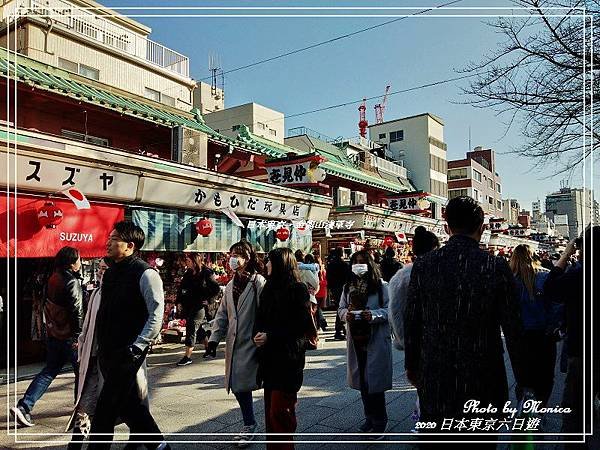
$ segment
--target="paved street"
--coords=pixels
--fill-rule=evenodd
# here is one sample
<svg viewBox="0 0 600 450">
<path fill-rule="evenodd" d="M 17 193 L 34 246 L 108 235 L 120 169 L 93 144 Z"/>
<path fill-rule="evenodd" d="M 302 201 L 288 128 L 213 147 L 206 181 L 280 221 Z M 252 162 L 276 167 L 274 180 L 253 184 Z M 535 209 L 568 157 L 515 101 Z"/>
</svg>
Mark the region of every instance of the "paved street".
<svg viewBox="0 0 600 450">
<path fill-rule="evenodd" d="M 227 395 L 223 387 L 224 360 L 222 345 L 215 360 L 203 361 L 198 350 L 193 364 L 182 368 L 174 366 L 181 356 L 182 345 L 165 344 L 158 347 L 153 355 L 149 356 L 152 411 L 161 429 L 167 433 L 169 441 L 182 442 L 173 448 L 226 448 L 232 445 L 224 443 L 232 436 L 214 433 L 235 433 L 241 428 L 241 417 L 233 395 Z M 322 348 L 308 353 L 303 387 L 299 394 L 298 411 L 298 433 L 332 433 L 324 436 L 299 435 L 296 440 L 309 441 L 327 441 L 360 440 L 360 435 L 346 436 L 340 434 L 354 432 L 363 419 L 359 392 L 347 388 L 345 376 L 345 343 L 333 340 L 331 327 L 321 340 Z M 60 437 L 45 434 L 62 432 L 71 411 L 73 375 L 65 373 L 54 382 L 49 391 L 35 407 L 33 417 L 36 424 L 34 428 L 17 430 L 17 445 L 12 435 L 9 441 L 0 441 L 0 447 L 19 448 L 43 447 L 48 448 L 61 448 Z M 394 387 L 386 394 L 389 419 L 388 433 L 409 433 L 413 423 L 411 416 L 417 395 L 404 376 L 402 352 L 394 351 Z M 388 436 L 386 442 L 374 444 L 344 444 L 342 448 L 412 448 L 410 444 L 390 444 L 389 441 L 414 440 L 414 435 Z M 255 395 L 255 410 L 260 430 L 264 430 L 262 391 Z M 555 415 L 544 419 L 547 432 L 559 431 L 560 421 Z M 564 376 L 559 373 L 550 405 L 555 405 L 558 401 Z M 303 443 L 302 448 L 330 448 L 336 444 L 321 443 Z M 20 381 L 17 387 L 20 396 L 26 388 L 29 381 Z M 6 407 L 0 417 L 0 426 L 6 431 Z M 122 426 L 117 429 L 123 433 L 118 439 L 127 439 L 127 428 Z M 8 407 L 5 387 L 0 400 Z M 329 323 L 333 325 L 333 313 L 326 313 Z M 263 444 L 254 444 L 252 448 L 264 448 Z M 203 441 L 203 444 L 193 444 L 188 441 Z M 543 448 L 554 448 L 549 445 Z"/>
</svg>

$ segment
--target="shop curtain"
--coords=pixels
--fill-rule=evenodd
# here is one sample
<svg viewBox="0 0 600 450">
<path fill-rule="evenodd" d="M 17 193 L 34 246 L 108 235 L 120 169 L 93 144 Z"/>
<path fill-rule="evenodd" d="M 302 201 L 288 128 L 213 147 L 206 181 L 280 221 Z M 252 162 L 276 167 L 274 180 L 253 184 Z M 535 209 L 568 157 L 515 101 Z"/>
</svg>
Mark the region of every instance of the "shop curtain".
<svg viewBox="0 0 600 450">
<path fill-rule="evenodd" d="M 135 208 L 131 212 L 132 221 L 143 229 L 146 234 L 146 241 L 142 250 L 149 251 L 187 251 L 210 252 L 228 252 L 231 245 L 241 239 L 241 228 L 235 225 L 225 215 L 212 213 L 206 214 L 200 212 L 194 213 L 175 210 L 162 210 Z M 213 222 L 213 232 L 207 237 L 199 236 L 195 229 L 196 222 L 205 216 Z"/>
<path fill-rule="evenodd" d="M 247 229 L 247 239 L 254 247 L 257 252 L 263 252 L 267 253 L 274 248 L 284 247 L 288 247 L 295 251 L 300 249 L 305 253 L 311 252 L 312 242 L 312 235 L 310 231 L 302 235 L 292 226 L 290 238 L 284 242 L 278 240 L 274 230 L 260 229 Z"/>
</svg>

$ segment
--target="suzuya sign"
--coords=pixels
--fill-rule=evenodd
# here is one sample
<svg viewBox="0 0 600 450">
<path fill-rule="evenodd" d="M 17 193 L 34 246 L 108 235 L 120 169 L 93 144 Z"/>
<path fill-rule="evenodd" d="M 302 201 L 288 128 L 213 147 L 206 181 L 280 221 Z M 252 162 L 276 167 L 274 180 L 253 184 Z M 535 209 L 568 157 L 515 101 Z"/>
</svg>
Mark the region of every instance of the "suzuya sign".
<svg viewBox="0 0 600 450">
<path fill-rule="evenodd" d="M 326 160 L 322 156 L 312 155 L 281 159 L 265 163 L 264 167 L 268 174 L 268 181 L 273 184 L 292 187 L 307 187 L 319 185 L 325 178 L 325 173 L 318 165 Z"/>
</svg>

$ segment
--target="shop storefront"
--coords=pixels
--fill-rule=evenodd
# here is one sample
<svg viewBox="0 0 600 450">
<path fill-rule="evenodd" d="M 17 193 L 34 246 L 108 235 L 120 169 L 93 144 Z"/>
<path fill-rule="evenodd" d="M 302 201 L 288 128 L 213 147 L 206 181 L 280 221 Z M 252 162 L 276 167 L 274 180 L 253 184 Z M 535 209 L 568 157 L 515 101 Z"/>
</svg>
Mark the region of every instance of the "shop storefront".
<svg viewBox="0 0 600 450">
<path fill-rule="evenodd" d="M 92 202 L 89 209 L 77 209 L 71 201 L 65 198 L 51 198 L 25 194 L 11 195 L 8 199 L 6 193 L 2 193 L 3 199 L 0 203 L 0 227 L 10 230 L 9 239 L 4 236 L 0 239 L 0 271 L 6 274 L 7 264 L 11 264 L 11 273 L 17 275 L 8 279 L 11 297 L 16 294 L 18 301 L 16 312 L 17 319 L 16 333 L 19 355 L 19 364 L 25 364 L 39 360 L 43 357 L 44 328 L 43 324 L 42 307 L 47 281 L 53 270 L 53 258 L 60 248 L 71 245 L 79 250 L 82 258 L 82 273 L 85 286 L 95 281 L 94 269 L 97 258 L 105 255 L 108 236 L 114 224 L 124 218 L 124 207 L 115 204 Z M 5 306 L 9 315 L 14 304 L 8 301 Z M 54 226 L 45 226 L 49 219 Z M 7 255 L 12 256 L 7 261 Z"/>
</svg>

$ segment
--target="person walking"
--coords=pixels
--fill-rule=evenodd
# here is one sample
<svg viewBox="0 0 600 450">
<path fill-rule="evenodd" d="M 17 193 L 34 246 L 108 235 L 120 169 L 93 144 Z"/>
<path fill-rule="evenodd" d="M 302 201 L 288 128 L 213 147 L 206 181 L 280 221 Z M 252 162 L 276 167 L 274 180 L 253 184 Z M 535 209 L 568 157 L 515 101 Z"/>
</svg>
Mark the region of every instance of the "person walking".
<svg viewBox="0 0 600 450">
<path fill-rule="evenodd" d="M 359 427 L 359 431 L 373 433 L 374 439 L 382 439 L 388 422 L 384 392 L 392 388 L 392 368 L 391 333 L 388 318 L 388 308 L 389 300 L 387 283 L 383 281 L 378 267 L 369 252 L 363 250 L 352 254 L 351 262 L 352 277 L 343 290 L 337 315 L 347 324 L 347 375 L 349 387 L 360 391 L 366 421 Z"/>
<path fill-rule="evenodd" d="M 257 349 L 253 341 L 255 322 L 261 293 L 265 284 L 265 279 L 261 274 L 263 267 L 251 245 L 245 241 L 240 241 L 230 248 L 229 266 L 234 273 L 233 279 L 228 283 L 213 323 L 207 353 L 214 357 L 219 342 L 226 338 L 225 359 L 225 387 L 228 393 L 233 392 L 240 407 L 244 424 L 241 430 L 234 438 L 240 447 L 246 447 L 254 437 L 256 426 L 253 404 L 252 391 L 260 389 L 257 381 L 258 363 Z"/>
<path fill-rule="evenodd" d="M 202 342 L 206 351 L 208 348 L 208 341 L 207 334 L 202 326 L 207 317 L 207 311 L 210 301 L 217 297 L 220 291 L 220 287 L 216 280 L 212 271 L 203 263 L 204 255 L 200 253 L 186 253 L 184 261 L 187 269 L 183 276 L 179 289 L 177 303 L 181 305 L 186 322 L 186 332 L 185 343 L 186 349 L 185 354 L 176 366 L 185 366 L 192 363 L 191 356 L 197 339 Z M 210 356 L 205 351 L 205 357 Z"/>
<path fill-rule="evenodd" d="M 77 345 L 80 382 L 78 388 L 75 406 L 65 431 L 73 430 L 72 439 L 68 446 L 68 450 L 74 450 L 82 448 L 84 439 L 88 436 L 97 401 L 101 386 L 98 367 L 97 354 L 97 339 L 95 333 L 96 318 L 101 299 L 101 288 L 102 278 L 109 265 L 109 261 L 106 257 L 99 262 L 96 273 L 96 279 L 98 286 L 90 294 L 86 313 Z"/>
<path fill-rule="evenodd" d="M 296 260 L 289 248 L 277 248 L 268 253 L 267 272 L 267 281 L 261 295 L 261 300 L 257 317 L 254 341 L 259 350 L 259 376 L 264 387 L 265 419 L 267 433 L 290 433 L 281 435 L 267 435 L 267 449 L 294 449 L 293 443 L 278 443 L 273 441 L 292 440 L 297 427 L 296 408 L 297 394 L 303 384 L 303 374 L 308 333 L 314 328 L 310 311 L 309 293 L 305 284 L 301 282 Z"/>
<path fill-rule="evenodd" d="M 540 264 L 534 261 L 532 249 L 527 245 L 520 243 L 514 250 L 509 264 L 515 278 L 515 287 L 519 297 L 524 331 L 523 348 L 525 366 L 523 370 L 527 377 L 526 383 L 533 391 L 535 399 L 542 402 L 542 406 L 546 405 L 553 389 L 556 360 L 556 338 L 553 333 L 554 329 L 549 328 L 552 313 L 550 303 L 544 293 L 544 285 L 550 272 L 542 268 Z M 519 400 L 524 397 L 521 386 L 516 386 L 516 393 Z"/>
<path fill-rule="evenodd" d="M 385 251 L 385 253 L 380 263 L 380 268 L 382 279 L 387 282 L 402 268 L 402 264 L 396 259 L 396 252 L 392 246 L 388 246 Z"/>
<path fill-rule="evenodd" d="M 327 288 L 326 269 L 319 255 L 313 255 L 315 263 L 317 264 L 318 268 L 319 288 L 315 294 L 317 302 L 317 316 L 319 328 L 323 331 L 327 331 L 328 324 L 323 312 L 325 306 L 327 295 Z M 305 262 L 310 261 L 308 254 L 305 258 Z"/>
<path fill-rule="evenodd" d="M 97 443 L 90 443 L 89 448 L 110 448 L 117 418 L 121 418 L 128 426 L 136 441 L 142 441 L 147 448 L 161 450 L 171 448 L 165 441 L 149 409 L 139 394 L 145 390 L 137 378 L 138 371 L 145 366 L 146 356 L 150 345 L 160 332 L 164 308 L 164 294 L 162 281 L 158 272 L 137 256 L 145 241 L 145 233 L 140 227 L 127 220 L 115 224 L 107 243 L 107 255 L 113 262 L 103 275 L 100 304 L 98 308 L 96 324 L 97 351 L 100 373 L 104 381 L 97 401 L 89 438 Z"/>
<path fill-rule="evenodd" d="M 390 280 L 388 286 L 389 296 L 390 300 L 389 305 L 389 311 L 390 323 L 393 334 L 393 343 L 396 349 L 400 350 L 404 350 L 404 332 L 403 317 L 406 305 L 408 294 L 408 288 L 414 263 L 410 263 L 403 266 Z M 415 230 L 412 245 L 412 251 L 415 259 L 420 257 L 440 246 L 439 240 L 435 234 L 427 230 L 422 226 L 418 226 Z"/>
<path fill-rule="evenodd" d="M 81 330 L 83 311 L 82 305 L 83 299 L 83 292 L 80 273 L 81 263 L 79 251 L 72 247 L 65 246 L 58 251 L 54 259 L 55 269 L 48 281 L 44 310 L 47 337 L 46 364 L 42 371 L 37 374 L 16 406 L 11 408 L 11 413 L 19 425 L 30 427 L 34 425 L 31 415 L 31 411 L 36 403 L 43 395 L 66 363 L 70 362 L 75 373 L 75 397 L 78 389 L 77 338 Z"/>
<path fill-rule="evenodd" d="M 350 278 L 350 269 L 348 265 L 343 259 L 343 249 L 340 247 L 336 247 L 331 254 L 331 258 L 327 266 L 326 278 L 330 296 L 330 297 L 337 312 L 343 288 L 343 287 Z M 338 315 L 336 313 L 335 332 L 334 339 L 339 340 L 345 340 L 345 329 L 343 323 Z"/>
<path fill-rule="evenodd" d="M 464 411 L 466 401 L 474 400 L 501 410 L 508 398 L 508 386 L 504 363 L 501 328 L 503 332 L 517 383 L 526 388 L 524 384 L 522 355 L 519 348 L 522 343 L 522 326 L 519 303 L 514 291 L 514 281 L 509 266 L 503 258 L 498 258 L 479 248 L 479 242 L 484 230 L 484 213 L 478 203 L 470 197 L 462 196 L 451 199 L 446 206 L 445 214 L 451 237 L 445 246 L 417 258 L 413 266 L 404 319 L 405 366 L 407 378 L 417 389 L 420 405 L 420 421 L 441 423 L 445 420 L 457 420 L 471 415 Z M 475 417 L 489 418 L 491 414 L 481 413 Z"/>
<path fill-rule="evenodd" d="M 592 260 L 600 255 L 600 226 L 587 227 L 582 237 L 570 241 L 549 274 L 544 287 L 546 294 L 555 301 L 559 301 L 565 303 L 566 323 L 567 375 L 565 381 L 561 407 L 571 409 L 571 413 L 563 415 L 561 433 L 582 433 L 590 427 L 590 411 L 586 415 L 583 409 L 599 402 L 600 357 L 592 358 L 589 345 L 585 347 L 585 342 L 589 343 L 593 341 L 594 348 L 600 348 L 600 333 L 591 334 L 592 319 L 597 326 L 599 313 L 597 293 L 594 297 L 591 287 L 592 280 L 600 280 L 600 264 L 592 265 Z M 569 262 L 578 251 L 579 264 L 574 264 L 569 269 Z M 594 371 L 594 386 L 590 382 L 590 369 Z M 593 318 L 590 312 L 590 305 L 594 305 Z M 589 448 L 596 448 L 588 441 Z M 586 369 L 584 359 L 588 361 Z M 584 398 L 584 391 L 589 395 Z M 583 417 L 587 417 L 586 424 Z M 584 444 L 579 448 L 586 448 Z"/>
</svg>

